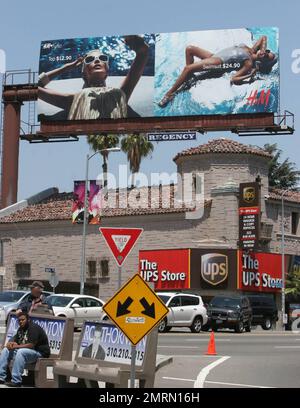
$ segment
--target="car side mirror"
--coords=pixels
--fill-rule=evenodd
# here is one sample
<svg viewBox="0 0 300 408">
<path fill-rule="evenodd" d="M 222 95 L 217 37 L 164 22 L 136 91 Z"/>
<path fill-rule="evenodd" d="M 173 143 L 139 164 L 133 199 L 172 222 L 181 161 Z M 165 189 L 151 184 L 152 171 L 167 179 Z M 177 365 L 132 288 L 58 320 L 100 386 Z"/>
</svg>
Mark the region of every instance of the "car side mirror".
<svg viewBox="0 0 300 408">
<path fill-rule="evenodd" d="M 75 308 L 80 308 L 81 306 L 79 304 L 75 303 L 70 307 Z"/>
</svg>

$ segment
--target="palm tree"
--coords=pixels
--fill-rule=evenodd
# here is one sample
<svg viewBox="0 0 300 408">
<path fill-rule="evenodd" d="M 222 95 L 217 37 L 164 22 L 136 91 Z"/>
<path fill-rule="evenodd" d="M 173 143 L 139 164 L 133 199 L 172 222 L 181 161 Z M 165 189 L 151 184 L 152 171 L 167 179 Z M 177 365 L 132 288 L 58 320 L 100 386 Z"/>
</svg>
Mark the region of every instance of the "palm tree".
<svg viewBox="0 0 300 408">
<path fill-rule="evenodd" d="M 272 157 L 269 162 L 269 186 L 281 189 L 285 189 L 288 188 L 292 190 L 297 189 L 297 185 L 299 180 L 299 171 L 297 171 L 295 167 L 295 163 L 290 162 L 288 158 L 281 162 L 279 162 L 282 151 L 278 148 L 276 143 L 274 144 L 265 144 L 263 149 L 272 155 Z"/>
<path fill-rule="evenodd" d="M 118 135 L 110 135 L 103 134 L 99 135 L 88 135 L 87 138 L 88 143 L 92 148 L 95 152 L 110 148 L 117 147 L 119 143 L 119 139 Z M 103 158 L 103 165 L 102 165 L 104 181 L 104 187 L 108 186 L 107 185 L 107 174 L 108 166 L 107 161 L 109 152 L 105 151 L 102 151 L 101 154 Z"/>
<path fill-rule="evenodd" d="M 135 175 L 140 169 L 142 158 L 146 157 L 152 153 L 154 149 L 154 147 L 152 143 L 148 141 L 145 135 L 135 133 L 123 138 L 121 142 L 121 149 L 126 153 L 132 175 L 132 188 L 134 185 L 135 179 Z"/>
</svg>

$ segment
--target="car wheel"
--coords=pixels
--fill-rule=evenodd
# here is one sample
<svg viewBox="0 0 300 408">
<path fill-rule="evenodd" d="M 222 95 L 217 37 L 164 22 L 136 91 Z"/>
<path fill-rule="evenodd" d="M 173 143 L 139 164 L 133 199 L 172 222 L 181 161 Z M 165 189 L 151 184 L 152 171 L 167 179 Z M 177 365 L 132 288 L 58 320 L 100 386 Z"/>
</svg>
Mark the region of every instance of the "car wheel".
<svg viewBox="0 0 300 408">
<path fill-rule="evenodd" d="M 238 333 L 242 333 L 244 328 L 244 325 L 242 321 L 239 321 L 236 326 L 235 328 L 235 332 Z"/>
<path fill-rule="evenodd" d="M 202 328 L 202 317 L 200 316 L 196 316 L 194 319 L 194 320 L 190 328 L 191 332 L 194 333 L 200 333 Z"/>
<path fill-rule="evenodd" d="M 262 328 L 265 330 L 270 330 L 272 327 L 272 322 L 270 318 L 265 318 L 263 325 L 262 323 Z"/>
<path fill-rule="evenodd" d="M 102 320 L 104 321 L 108 321 L 109 319 L 107 315 L 105 316 L 104 316 Z"/>
<path fill-rule="evenodd" d="M 247 323 L 247 325 L 245 327 L 245 331 L 247 332 L 251 332 L 251 323 L 250 319 Z"/>
<path fill-rule="evenodd" d="M 162 320 L 161 320 L 160 324 L 159 322 L 158 331 L 159 333 L 163 333 L 168 331 L 167 326 L 167 319 L 165 318 Z"/>
</svg>

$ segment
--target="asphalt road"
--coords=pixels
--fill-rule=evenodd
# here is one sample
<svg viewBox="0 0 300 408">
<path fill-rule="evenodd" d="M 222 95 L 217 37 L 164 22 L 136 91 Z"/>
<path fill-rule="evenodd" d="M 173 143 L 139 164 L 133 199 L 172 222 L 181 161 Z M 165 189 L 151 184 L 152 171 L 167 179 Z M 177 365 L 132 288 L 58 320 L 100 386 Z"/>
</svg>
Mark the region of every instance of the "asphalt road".
<svg viewBox="0 0 300 408">
<path fill-rule="evenodd" d="M 217 388 L 288 387 L 300 387 L 300 334 L 294 334 L 290 332 L 257 332 L 236 334 L 229 332 L 219 332 L 215 334 L 216 356 L 205 356 L 207 349 L 210 333 L 202 333 L 198 335 L 180 332 L 173 332 L 159 336 L 158 354 L 173 355 L 173 364 L 167 366 L 158 371 L 156 375 L 155 387 L 188 388 Z"/>
<path fill-rule="evenodd" d="M 296 334 L 289 332 L 254 331 L 250 333 L 244 333 L 238 334 L 224 331 L 215 333 L 216 356 L 206 356 L 210 333 L 193 334 L 183 329 L 174 332 L 174 328 L 170 333 L 160 334 L 158 342 L 158 354 L 169 356 L 173 356 L 173 363 L 162 368 L 156 373 L 155 388 L 162 388 L 247 388 L 300 387 L 300 333 Z M 74 351 L 76 348 L 80 333 L 74 333 Z M 0 329 L 0 341 L 3 336 Z"/>
</svg>

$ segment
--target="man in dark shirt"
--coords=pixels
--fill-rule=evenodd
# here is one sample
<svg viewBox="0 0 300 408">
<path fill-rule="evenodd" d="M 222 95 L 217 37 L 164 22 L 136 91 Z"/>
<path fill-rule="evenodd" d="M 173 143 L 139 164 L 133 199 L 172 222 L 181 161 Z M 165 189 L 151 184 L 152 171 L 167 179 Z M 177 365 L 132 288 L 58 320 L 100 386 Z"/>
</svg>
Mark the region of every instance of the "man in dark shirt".
<svg viewBox="0 0 300 408">
<path fill-rule="evenodd" d="M 46 304 L 45 296 L 42 293 L 44 286 L 42 282 L 38 281 L 34 281 L 30 287 L 31 289 L 31 293 L 28 298 L 24 301 L 20 303 L 18 310 L 16 312 L 18 316 L 21 312 L 31 313 L 35 311 L 40 306 Z"/>
<path fill-rule="evenodd" d="M 5 383 L 7 368 L 10 361 L 14 359 L 12 370 L 12 381 L 5 384 L 12 387 L 20 387 L 22 382 L 22 375 L 26 364 L 31 363 L 35 363 L 39 357 L 49 358 L 50 354 L 50 350 L 47 336 L 44 330 L 38 325 L 30 321 L 27 313 L 21 312 L 18 317 L 19 327 L 15 336 L 7 343 L 0 356 L 0 385 Z"/>
</svg>

